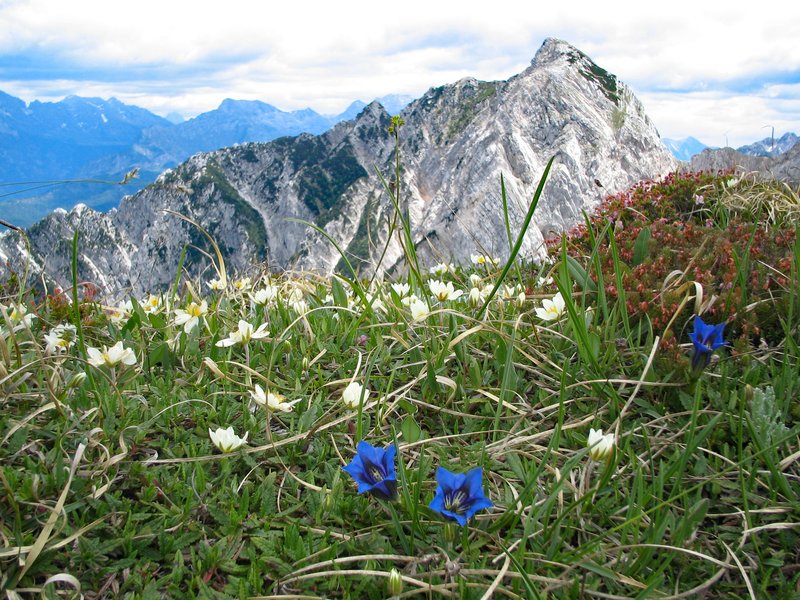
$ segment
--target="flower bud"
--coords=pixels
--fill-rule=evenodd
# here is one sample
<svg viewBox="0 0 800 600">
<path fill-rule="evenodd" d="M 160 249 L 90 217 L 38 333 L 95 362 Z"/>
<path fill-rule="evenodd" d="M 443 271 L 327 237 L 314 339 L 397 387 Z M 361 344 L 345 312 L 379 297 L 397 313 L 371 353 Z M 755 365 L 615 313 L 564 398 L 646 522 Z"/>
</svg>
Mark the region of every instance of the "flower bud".
<svg viewBox="0 0 800 600">
<path fill-rule="evenodd" d="M 615 438 L 614 433 L 610 433 L 603 435 L 602 429 L 590 429 L 590 433 L 588 437 L 587 445 L 589 448 L 589 453 L 591 458 L 596 461 L 607 460 L 611 457 L 615 444 Z"/>
<path fill-rule="evenodd" d="M 87 376 L 85 372 L 76 372 L 72 377 L 68 383 L 66 388 L 70 389 L 79 387 L 85 380 Z"/>
<path fill-rule="evenodd" d="M 454 542 L 456 537 L 456 532 L 454 523 L 450 522 L 446 522 L 443 526 L 443 531 L 444 539 L 449 543 Z"/>
<path fill-rule="evenodd" d="M 333 507 L 334 503 L 334 499 L 333 495 L 329 489 L 323 488 L 322 492 L 323 496 L 322 503 L 322 507 L 325 512 L 329 512 Z"/>
<path fill-rule="evenodd" d="M 398 596 L 402 593 L 403 589 L 403 583 L 402 578 L 400 574 L 396 568 L 392 568 L 389 575 L 388 582 L 388 591 L 391 596 Z"/>
<path fill-rule="evenodd" d="M 218 366 L 216 362 L 209 357 L 205 357 L 203 360 L 204 365 L 217 377 L 224 378 L 225 376 Z"/>
</svg>

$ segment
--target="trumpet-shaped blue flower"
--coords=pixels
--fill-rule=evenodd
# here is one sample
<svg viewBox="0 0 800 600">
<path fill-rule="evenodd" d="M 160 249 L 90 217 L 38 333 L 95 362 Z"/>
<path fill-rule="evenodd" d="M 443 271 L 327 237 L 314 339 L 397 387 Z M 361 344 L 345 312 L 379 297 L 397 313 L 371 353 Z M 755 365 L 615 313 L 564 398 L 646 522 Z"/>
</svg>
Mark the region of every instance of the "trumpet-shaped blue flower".
<svg viewBox="0 0 800 600">
<path fill-rule="evenodd" d="M 362 440 L 357 444 L 357 454 L 350 463 L 343 468 L 353 479 L 358 485 L 359 494 L 370 493 L 384 499 L 392 500 L 396 498 L 396 483 L 395 460 L 397 449 L 393 443 L 384 449 L 377 448 Z"/>
<path fill-rule="evenodd" d="M 475 468 L 464 474 L 455 474 L 442 467 L 438 467 L 436 477 L 438 485 L 433 499 L 429 505 L 430 508 L 449 518 L 458 522 L 460 526 L 465 526 L 468 520 L 478 511 L 493 506 L 492 502 L 484 495 L 482 484 L 482 467 Z"/>
<path fill-rule="evenodd" d="M 712 353 L 725 344 L 723 334 L 725 322 L 715 325 L 706 324 L 699 316 L 695 316 L 694 321 L 694 331 L 689 334 L 694 347 L 694 353 L 692 359 L 692 367 L 695 372 L 699 373 L 709 364 Z"/>
</svg>

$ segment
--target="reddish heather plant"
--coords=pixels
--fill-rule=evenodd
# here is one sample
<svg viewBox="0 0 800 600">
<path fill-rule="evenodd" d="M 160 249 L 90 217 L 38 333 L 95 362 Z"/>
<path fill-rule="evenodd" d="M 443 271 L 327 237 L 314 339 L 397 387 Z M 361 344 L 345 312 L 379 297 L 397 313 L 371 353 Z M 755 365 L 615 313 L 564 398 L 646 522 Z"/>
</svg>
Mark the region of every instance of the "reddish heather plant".
<svg viewBox="0 0 800 600">
<path fill-rule="evenodd" d="M 729 172 L 713 173 L 673 173 L 662 180 L 641 182 L 625 192 L 608 197 L 589 219 L 594 234 L 598 235 L 609 224 L 607 235 L 599 240 L 597 249 L 607 296 L 612 299 L 620 298 L 609 236 L 613 237 L 623 269 L 622 280 L 628 314 L 634 318 L 649 318 L 655 332 L 663 338 L 662 350 L 671 355 L 670 359 L 678 358 L 677 343 L 689 339 L 683 333 L 675 334 L 674 327 L 684 329 L 691 319 L 695 301 L 685 302 L 687 294 L 697 288 L 686 282 L 696 282 L 703 287 L 703 316 L 713 323 L 729 323 L 729 338 L 735 351 L 745 351 L 750 344 L 765 339 L 769 344 L 779 340 L 783 333 L 778 315 L 783 314 L 791 270 L 795 231 L 792 225 L 761 222 L 725 209 L 719 201 L 731 177 Z M 589 269 L 589 257 L 594 250 L 586 225 L 579 225 L 567 234 L 570 255 L 584 258 Z M 553 243 L 552 252 L 556 253 L 559 242 Z M 596 283 L 598 279 L 595 271 L 592 275 Z"/>
</svg>

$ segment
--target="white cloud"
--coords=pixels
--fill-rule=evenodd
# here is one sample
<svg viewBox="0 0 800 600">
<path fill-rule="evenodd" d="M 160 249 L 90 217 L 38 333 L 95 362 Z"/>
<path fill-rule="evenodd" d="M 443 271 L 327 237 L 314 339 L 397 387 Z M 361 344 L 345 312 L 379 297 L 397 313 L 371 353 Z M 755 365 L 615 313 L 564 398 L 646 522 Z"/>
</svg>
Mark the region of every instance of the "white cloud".
<svg viewBox="0 0 800 600">
<path fill-rule="evenodd" d="M 769 97 L 778 91 L 769 87 L 764 94 L 740 96 L 728 95 L 718 92 L 693 92 L 684 94 L 642 93 L 638 95 L 645 105 L 646 111 L 658 128 L 663 137 L 682 138 L 691 135 L 707 145 L 738 147 L 770 136 L 773 126 L 777 135 L 790 131 L 798 132 L 800 128 L 800 83 L 794 89 L 795 97 L 778 100 Z"/>
<path fill-rule="evenodd" d="M 641 98 L 663 136 L 676 137 L 693 134 L 707 143 L 724 143 L 723 135 L 742 130 L 748 142 L 758 121 L 779 123 L 789 129 L 800 130 L 800 108 L 780 85 L 792 87 L 800 82 L 800 6 L 763 0 L 755 10 L 741 11 L 722 1 L 677 0 L 659 4 L 574 0 L 562 6 L 529 6 L 510 0 L 474 3 L 409 0 L 393 5 L 377 5 L 373 2 L 288 2 L 149 0 L 127 3 L 103 0 L 0 0 L 0 89 L 23 98 L 58 99 L 67 94 L 114 96 L 164 114 L 173 110 L 188 116 L 216 107 L 224 98 L 259 99 L 286 110 L 309 107 L 328 114 L 342 110 L 354 99 L 366 100 L 389 93 L 422 94 L 428 87 L 448 83 L 468 75 L 484 79 L 504 79 L 526 68 L 544 37 L 555 36 L 569 41 L 631 86 Z M 768 76 L 766 88 L 759 83 Z"/>
</svg>

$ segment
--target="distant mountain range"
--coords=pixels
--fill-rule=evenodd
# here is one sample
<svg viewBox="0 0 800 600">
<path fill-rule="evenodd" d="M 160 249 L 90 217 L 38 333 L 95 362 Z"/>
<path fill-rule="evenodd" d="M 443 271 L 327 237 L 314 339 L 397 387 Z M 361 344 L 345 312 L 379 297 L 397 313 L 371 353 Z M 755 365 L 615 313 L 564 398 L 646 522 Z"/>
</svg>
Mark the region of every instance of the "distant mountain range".
<svg viewBox="0 0 800 600">
<path fill-rule="evenodd" d="M 12 269 L 68 286 L 71 265 L 70 246 L 75 231 L 79 232 L 78 279 L 99 284 L 105 294 L 163 290 L 174 280 L 184 251 L 183 269 L 195 276 L 208 267 L 206 238 L 176 213 L 202 224 L 217 243 L 231 273 L 269 268 L 321 273 L 348 272 L 332 240 L 362 275 L 403 271 L 404 251 L 394 228 L 396 210 L 376 172 L 394 174 L 396 154 L 390 116 L 377 101 L 364 108 L 355 119 L 342 122 L 320 135 L 303 134 L 262 143 L 249 143 L 195 155 L 105 214 L 80 205 L 69 212 L 58 210 L 28 229 L 29 253 L 15 230 L 0 235 L 0 261 L 8 260 Z M 402 167 L 398 183 L 401 211 L 408 216 L 412 241 L 422 265 L 428 267 L 443 259 L 466 263 L 472 253 L 490 254 L 504 260 L 509 254 L 508 230 L 516 237 L 548 161 L 554 160 L 533 220 L 520 243 L 520 258 L 541 259 L 547 255 L 543 239 L 576 224 L 606 196 L 622 191 L 640 180 L 664 176 L 679 165 L 662 144 L 655 127 L 631 89 L 576 48 L 561 40 L 547 39 L 527 69 L 505 81 L 480 81 L 470 78 L 431 89 L 400 112 L 405 122 L 399 132 Z M 502 176 L 506 195 L 503 203 L 500 185 Z"/>
<path fill-rule="evenodd" d="M 796 134 L 790 132 L 784 134 L 779 138 L 769 137 L 755 143 L 737 148 L 737 152 L 753 156 L 776 157 L 784 154 L 793 148 L 800 139 Z"/>
<path fill-rule="evenodd" d="M 777 157 L 789 151 L 800 139 L 795 133 L 787 132 L 779 138 L 769 137 L 751 144 L 742 146 L 736 149 L 740 154 L 763 157 Z M 664 138 L 662 141 L 667 148 L 678 159 L 687 162 L 707 148 L 716 149 L 704 144 L 692 136 L 677 140 Z"/>
<path fill-rule="evenodd" d="M 686 161 L 690 160 L 692 156 L 698 154 L 708 146 L 704 144 L 692 136 L 678 140 L 663 138 L 662 141 L 669 151 L 679 160 Z"/>
<path fill-rule="evenodd" d="M 122 197 L 136 192 L 155 180 L 160 173 L 179 164 L 195 153 L 214 150 L 243 142 L 266 141 L 302 133 L 321 134 L 339 122 L 353 118 L 367 105 L 356 100 L 342 114 L 322 115 L 310 109 L 285 112 L 261 101 L 224 100 L 218 108 L 184 121 L 172 114 L 168 120 L 136 106 L 125 104 L 114 98 L 109 100 L 70 96 L 59 102 L 26 102 L 0 91 L 0 217 L 14 224 L 27 227 L 59 207 L 68 209 L 80 202 L 102 211 L 117 206 Z M 390 114 L 397 114 L 412 98 L 408 96 L 391 95 L 377 99 Z M 133 168 L 139 168 L 139 177 L 124 186 L 94 183 L 88 180 L 120 181 Z M 70 184 L 57 183 L 64 180 L 78 181 Z"/>
</svg>

